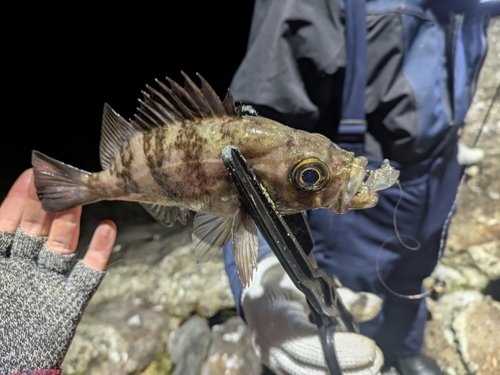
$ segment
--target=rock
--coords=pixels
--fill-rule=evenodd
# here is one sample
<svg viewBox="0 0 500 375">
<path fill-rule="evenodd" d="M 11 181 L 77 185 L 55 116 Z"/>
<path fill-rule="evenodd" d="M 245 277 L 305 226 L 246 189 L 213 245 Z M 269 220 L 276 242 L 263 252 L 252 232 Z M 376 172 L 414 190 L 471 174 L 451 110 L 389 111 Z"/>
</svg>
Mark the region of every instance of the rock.
<svg viewBox="0 0 500 375">
<path fill-rule="evenodd" d="M 169 375 L 173 373 L 173 364 L 169 356 L 166 355 L 155 361 L 150 364 L 144 371 L 139 374 L 141 375 Z"/>
<path fill-rule="evenodd" d="M 211 333 L 210 329 L 204 320 L 197 316 L 194 316 L 190 318 L 175 331 L 170 336 L 168 344 L 168 350 L 175 366 L 174 371 L 174 375 L 199 375 L 203 363 L 207 355 L 211 339 Z"/>
<path fill-rule="evenodd" d="M 178 223 L 171 227 L 166 227 L 158 223 L 126 227 L 128 230 L 119 232 L 117 237 L 115 249 L 120 249 L 114 252 L 110 260 L 110 264 L 118 263 L 120 265 L 135 265 L 140 264 L 155 265 L 175 249 L 192 243 L 192 228 L 188 226 L 184 226 Z"/>
<path fill-rule="evenodd" d="M 439 320 L 432 320 L 427 322 L 424 340 L 425 344 L 423 350 L 425 354 L 436 360 L 441 369 L 448 375 L 468 375 L 467 370 L 462 363 L 461 358 L 457 350 L 457 345 L 454 340 L 454 333 Z"/>
<path fill-rule="evenodd" d="M 194 313 L 207 317 L 215 315 L 218 311 L 234 307 L 234 302 L 222 258 L 222 252 L 218 252 L 208 263 L 197 263 L 194 254 L 192 244 L 176 250 L 163 259 L 155 270 L 157 281 L 156 287 L 148 296 L 148 301 L 153 304 L 162 305 L 169 314 L 185 319 Z"/>
<path fill-rule="evenodd" d="M 464 309 L 471 303 L 486 298 L 478 291 L 460 291 L 446 294 L 437 301 L 433 301 L 427 298 L 427 307 L 432 316 L 433 320 L 438 320 L 442 322 L 445 327 L 450 327 L 457 313 L 461 312 Z"/>
<path fill-rule="evenodd" d="M 154 266 L 149 266 L 142 264 L 127 266 L 116 266 L 108 270 L 106 275 L 99 289 L 92 299 L 91 304 L 97 304 L 119 298 L 132 299 L 139 299 L 145 304 L 161 306 L 170 315 L 184 320 L 194 313 L 207 317 L 211 317 L 221 310 L 234 307 L 234 302 L 220 252 L 208 263 L 197 264 L 191 243 L 173 251 Z"/>
<path fill-rule="evenodd" d="M 487 243 L 479 245 L 469 247 L 467 250 L 471 257 L 474 261 L 477 267 L 491 280 L 495 279 L 500 278 L 500 241 L 492 241 Z"/>
<path fill-rule="evenodd" d="M 443 295 L 439 300 L 434 301 L 429 298 L 427 300 L 428 309 L 433 319 L 426 324 L 424 352 L 431 357 L 435 359 L 441 368 L 445 370 L 445 374 L 450 375 L 468 375 L 468 372 L 462 361 L 460 354 L 458 350 L 455 335 L 452 325 L 456 315 L 465 309 L 470 304 L 476 301 L 482 301 L 485 297 L 478 291 L 460 291 Z"/>
<path fill-rule="evenodd" d="M 251 341 L 251 335 L 247 325 L 243 321 L 240 317 L 232 317 L 224 323 L 220 325 L 214 325 L 212 328 L 212 343 L 207 360 L 202 368 L 201 375 L 217 375 L 221 374 L 230 375 L 260 375 L 262 372 L 262 365 L 253 348 Z"/>
<path fill-rule="evenodd" d="M 64 374 L 132 374 L 140 371 L 161 354 L 169 332 L 169 318 L 163 311 L 155 311 L 149 307 L 130 303 L 129 301 L 119 300 L 113 302 L 90 306 L 77 329 L 75 337 L 62 366 Z"/>
<path fill-rule="evenodd" d="M 446 293 L 450 293 L 466 289 L 472 289 L 481 290 L 488 284 L 489 280 L 487 276 L 480 272 L 477 268 L 464 266 L 453 268 L 440 263 L 436 267 L 432 275 L 432 277 L 426 280 L 425 284 L 428 289 L 432 287 L 435 278 L 444 281 L 446 284 L 445 289 Z"/>
<path fill-rule="evenodd" d="M 462 358 L 470 373 L 475 373 L 482 375 L 496 375 L 500 373 L 500 303 L 487 298 L 483 300 L 477 301 L 472 303 L 458 315 L 453 324 Z"/>
</svg>

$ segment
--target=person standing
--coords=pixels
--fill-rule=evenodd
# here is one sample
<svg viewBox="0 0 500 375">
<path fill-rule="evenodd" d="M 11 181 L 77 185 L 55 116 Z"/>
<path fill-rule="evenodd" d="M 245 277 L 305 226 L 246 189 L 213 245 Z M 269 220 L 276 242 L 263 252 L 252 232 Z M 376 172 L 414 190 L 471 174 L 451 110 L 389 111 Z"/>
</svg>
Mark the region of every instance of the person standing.
<svg viewBox="0 0 500 375">
<path fill-rule="evenodd" d="M 403 375 L 442 374 L 435 361 L 421 353 L 427 314 L 425 298 L 417 298 L 423 292 L 422 281 L 433 271 L 444 243 L 462 170 L 457 160 L 458 135 L 473 97 L 479 73 L 487 51 L 486 29 L 493 8 L 476 1 L 375 0 L 371 1 L 285 0 L 256 0 L 247 51 L 231 83 L 231 90 L 236 100 L 253 106 L 259 114 L 293 127 L 323 134 L 342 147 L 368 158 L 370 168 L 375 169 L 387 158 L 400 172 L 400 185 L 380 192 L 378 205 L 374 208 L 337 215 L 325 210 L 309 211 L 308 218 L 315 241 L 313 250 L 319 267 L 339 278 L 343 285 L 353 290 L 374 293 L 383 300 L 381 312 L 373 319 L 360 325 L 361 333 L 373 339 L 383 352 L 386 370 L 396 369 Z M 258 270 L 250 287 L 244 291 L 237 277 L 229 243 L 224 249 L 226 267 L 237 307 L 253 332 L 254 344 L 264 363 L 278 374 L 308 374 L 325 372 L 322 350 L 311 325 L 307 325 L 307 308 L 293 292 L 283 273 L 276 271 L 277 262 L 267 245 L 261 241 Z M 304 356 L 300 352 L 307 349 L 317 354 Z M 271 328 L 278 324 L 282 332 L 278 334 Z"/>
</svg>

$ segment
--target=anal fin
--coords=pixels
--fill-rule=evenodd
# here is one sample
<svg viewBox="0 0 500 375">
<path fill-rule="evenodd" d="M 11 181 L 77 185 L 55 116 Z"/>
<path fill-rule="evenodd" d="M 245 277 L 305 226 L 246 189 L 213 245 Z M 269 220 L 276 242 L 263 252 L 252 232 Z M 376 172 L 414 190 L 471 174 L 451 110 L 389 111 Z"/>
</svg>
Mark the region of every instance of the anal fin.
<svg viewBox="0 0 500 375">
<path fill-rule="evenodd" d="M 232 218 L 219 217 L 207 214 L 197 213 L 195 216 L 193 223 L 193 239 L 195 255 L 198 263 L 206 262 L 210 260 L 216 252 L 222 248 L 227 242 L 231 234 L 232 226 L 234 219 Z"/>
<path fill-rule="evenodd" d="M 166 226 L 172 226 L 175 222 L 175 220 L 179 220 L 183 225 L 186 224 L 187 219 L 190 214 L 189 210 L 181 207 L 173 206 L 166 206 L 158 204 L 142 203 L 140 203 L 147 212 L 155 219 L 162 224 Z"/>
<path fill-rule="evenodd" d="M 257 229 L 255 224 L 250 216 L 243 207 L 237 211 L 233 226 L 232 243 L 233 256 L 236 264 L 239 277 L 241 282 L 244 287 L 247 287 L 252 279 L 254 269 L 257 269 L 258 251 L 259 247 Z"/>
</svg>

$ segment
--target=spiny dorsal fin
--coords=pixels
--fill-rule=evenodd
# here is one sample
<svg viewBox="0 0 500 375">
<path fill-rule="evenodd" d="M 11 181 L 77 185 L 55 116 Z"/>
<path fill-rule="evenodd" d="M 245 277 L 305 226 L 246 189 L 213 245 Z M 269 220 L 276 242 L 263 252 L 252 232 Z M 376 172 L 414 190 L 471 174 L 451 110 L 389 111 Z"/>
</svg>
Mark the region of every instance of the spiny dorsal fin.
<svg viewBox="0 0 500 375">
<path fill-rule="evenodd" d="M 100 161 L 101 165 L 104 170 L 108 169 L 116 157 L 125 142 L 138 134 L 140 130 L 137 126 L 126 121 L 106 103 L 104 106 L 102 121 L 100 148 Z"/>
<path fill-rule="evenodd" d="M 198 73 L 196 74 L 201 82 L 201 91 L 210 107 L 215 117 L 221 117 L 226 114 L 225 109 L 221 101 L 212 88 L 204 78 Z"/>
<path fill-rule="evenodd" d="M 224 100 L 223 103 L 222 103 L 228 115 L 233 116 L 240 117 L 241 115 L 241 105 L 237 106 L 236 106 L 232 95 L 229 89 L 228 89 Z"/>
<path fill-rule="evenodd" d="M 191 99 L 178 83 L 171 79 L 167 77 L 166 78 L 170 85 L 172 98 L 175 100 L 175 103 L 179 109 L 184 115 L 184 116 L 189 119 L 196 117 L 202 117 L 198 108 L 194 106 L 189 107 L 188 105 L 193 103 L 188 99 Z"/>
<path fill-rule="evenodd" d="M 166 78 L 170 85 L 172 93 L 175 93 L 175 97 L 179 99 L 193 115 L 202 118 L 202 112 L 200 108 L 191 96 L 186 92 L 184 88 L 179 85 L 179 84 L 168 77 Z"/>
<path fill-rule="evenodd" d="M 146 85 L 147 92 L 143 92 L 143 99 L 139 101 L 140 105 L 133 121 L 136 126 L 147 130 L 160 126 L 171 124 L 181 123 L 185 120 L 194 120 L 195 118 L 228 117 L 240 117 L 240 106 L 236 106 L 229 90 L 223 102 L 221 101 L 212 88 L 201 75 L 197 74 L 201 82 L 200 88 L 183 72 L 181 73 L 185 79 L 185 85 L 183 87 L 167 77 L 170 88 L 158 81 L 159 89 L 154 89 Z"/>
<path fill-rule="evenodd" d="M 203 117 L 215 117 L 213 112 L 211 109 L 209 104 L 205 98 L 202 92 L 190 78 L 183 72 L 181 72 L 185 80 L 184 90 L 188 93 L 195 102 L 200 110 L 200 115 Z"/>
</svg>

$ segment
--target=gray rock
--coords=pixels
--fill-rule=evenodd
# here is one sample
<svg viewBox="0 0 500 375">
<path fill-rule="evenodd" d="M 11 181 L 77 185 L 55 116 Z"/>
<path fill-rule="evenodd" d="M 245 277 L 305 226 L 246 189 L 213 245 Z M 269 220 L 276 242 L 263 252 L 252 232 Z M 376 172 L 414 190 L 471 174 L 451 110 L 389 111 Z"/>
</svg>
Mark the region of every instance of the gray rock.
<svg viewBox="0 0 500 375">
<path fill-rule="evenodd" d="M 192 243 L 175 250 L 154 266 L 149 266 L 142 264 L 127 266 L 117 266 L 109 270 L 101 285 L 90 304 L 97 304 L 119 298 L 132 299 L 139 299 L 145 304 L 161 306 L 168 314 L 183 320 L 187 318 L 194 313 L 207 317 L 211 317 L 221 310 L 233 307 L 234 302 L 220 252 L 211 262 L 197 264 L 193 252 Z"/>
<path fill-rule="evenodd" d="M 459 291 L 448 294 L 446 294 L 436 302 L 427 298 L 427 305 L 433 319 L 426 324 L 424 352 L 431 357 L 434 358 L 447 375 L 469 375 L 468 369 L 465 366 L 458 349 L 455 333 L 452 327 L 455 317 L 459 314 L 471 304 L 477 301 L 482 301 L 485 297 L 478 291 Z"/>
<path fill-rule="evenodd" d="M 434 278 L 438 278 L 446 283 L 446 288 L 445 286 L 446 293 L 450 293 L 467 289 L 481 290 L 488 284 L 489 280 L 487 276 L 483 274 L 480 270 L 474 267 L 462 266 L 451 267 L 444 264 L 438 264 L 435 269 L 431 278 L 426 281 L 426 287 L 429 288 L 433 285 Z"/>
<path fill-rule="evenodd" d="M 113 302 L 90 306 L 77 329 L 77 332 L 62 366 L 64 374 L 133 374 L 138 372 L 161 354 L 169 332 L 169 318 L 163 311 L 155 311 L 149 307 L 140 305 L 135 306 L 128 301 L 118 300 Z"/>
<path fill-rule="evenodd" d="M 483 300 L 477 301 L 472 303 L 457 316 L 453 323 L 453 328 L 455 332 L 462 358 L 470 373 L 478 373 L 482 375 L 495 375 L 500 374 L 500 303 L 487 298 Z"/>
<path fill-rule="evenodd" d="M 175 366 L 174 370 L 174 374 L 179 375 L 199 375 L 203 363 L 207 355 L 211 339 L 211 333 L 210 329 L 204 320 L 197 316 L 194 316 L 190 318 L 175 331 L 170 336 L 168 344 L 168 350 Z"/>
<path fill-rule="evenodd" d="M 114 252 L 110 260 L 110 264 L 119 264 L 120 266 L 142 264 L 151 265 L 155 265 L 167 255 L 177 248 L 190 244 L 192 240 L 191 236 L 192 232 L 192 228 L 178 223 L 171 227 L 166 227 L 158 223 L 129 226 L 126 231 L 119 232 L 116 242 Z"/>
<path fill-rule="evenodd" d="M 202 369 L 201 375 L 218 375 L 222 374 L 229 375 L 260 375 L 262 372 L 262 365 L 253 348 L 251 341 L 251 335 L 247 326 L 240 317 L 232 317 L 224 323 L 219 325 L 214 325 L 212 329 L 212 343 L 207 360 Z"/>
<path fill-rule="evenodd" d="M 468 371 L 463 364 L 460 356 L 457 350 L 457 345 L 454 339 L 454 333 L 447 327 L 442 324 L 442 321 L 436 320 L 427 322 L 424 339 L 425 343 L 423 351 L 429 356 L 435 359 L 440 367 L 448 375 L 468 375 Z"/>
<path fill-rule="evenodd" d="M 500 241 L 492 241 L 487 243 L 479 245 L 469 247 L 468 252 L 478 268 L 491 280 L 500 278 Z"/>
<path fill-rule="evenodd" d="M 450 327 L 456 315 L 464 309 L 471 303 L 486 298 L 478 291 L 470 290 L 468 291 L 459 291 L 444 295 L 444 296 L 437 301 L 432 301 L 431 299 L 427 299 L 427 306 L 432 316 L 433 320 L 441 321 L 445 327 Z"/>
</svg>

